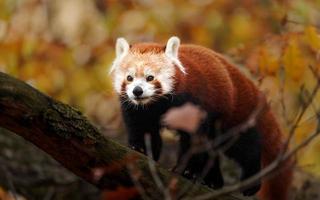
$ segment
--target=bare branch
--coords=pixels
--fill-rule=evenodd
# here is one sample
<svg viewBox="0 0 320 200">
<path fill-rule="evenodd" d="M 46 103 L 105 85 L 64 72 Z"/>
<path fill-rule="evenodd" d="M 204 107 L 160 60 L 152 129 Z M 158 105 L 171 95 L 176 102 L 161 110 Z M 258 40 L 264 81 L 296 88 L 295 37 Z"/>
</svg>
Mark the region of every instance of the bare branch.
<svg viewBox="0 0 320 200">
<path fill-rule="evenodd" d="M 9 186 L 9 188 L 11 191 L 10 193 L 14 199 L 15 200 L 19 199 L 17 197 L 17 195 L 16 190 L 13 183 L 11 179 L 11 175 L 9 171 L 8 171 L 4 165 L 1 166 L 3 172 L 4 172 L 5 175 Z"/>
<path fill-rule="evenodd" d="M 320 79 L 317 74 L 317 72 L 311 67 L 313 66 L 309 66 L 309 68 L 313 74 L 314 76 L 317 80 L 317 82 L 314 88 L 311 93 L 310 97 L 308 97 L 308 99 L 306 103 L 302 105 L 302 107 L 301 111 L 297 116 L 295 121 L 289 132 L 289 133 L 288 140 L 287 138 L 285 145 L 284 143 L 285 150 L 288 149 L 290 143 L 292 139 L 299 124 L 300 123 L 303 116 L 307 110 L 307 109 L 313 101 L 316 96 L 316 95 L 320 88 Z"/>
<path fill-rule="evenodd" d="M 164 187 L 163 183 L 158 174 L 157 173 L 154 161 L 151 159 L 153 159 L 152 154 L 151 140 L 151 136 L 149 134 L 145 134 L 145 139 L 147 154 L 150 159 L 148 159 L 148 166 L 149 166 L 152 177 L 160 191 L 164 191 L 163 192 L 165 199 L 166 200 L 171 200 L 170 193 L 169 194 L 169 189 Z"/>
<path fill-rule="evenodd" d="M 131 179 L 130 170 L 127 169 L 129 157 L 134 157 L 135 161 L 132 161 L 142 174 L 139 177 L 139 182 L 144 189 L 155 196 L 161 196 L 162 192 L 158 188 L 152 181 L 148 168 L 148 157 L 120 145 L 103 137 L 87 120 L 80 112 L 68 106 L 54 100 L 44 95 L 28 85 L 3 73 L 0 73 L 0 127 L 3 127 L 23 137 L 37 146 L 49 154 L 67 168 L 78 176 L 102 189 L 112 190 L 121 187 L 135 187 L 134 180 Z M 191 182 L 181 177 L 172 175 L 172 173 L 158 166 L 156 166 L 160 179 L 169 183 L 172 177 L 176 177 L 177 181 L 180 186 L 193 184 Z M 187 195 L 191 195 L 201 194 L 213 191 L 206 187 L 197 185 L 197 190 L 189 191 Z M 93 172 L 99 168 L 103 168 L 104 172 L 100 179 L 96 179 Z"/>
<path fill-rule="evenodd" d="M 148 200 L 151 199 L 147 196 L 145 191 L 139 180 L 140 175 L 141 177 L 141 172 L 138 171 L 140 170 L 135 169 L 134 165 L 132 163 L 128 163 L 128 165 L 127 166 L 130 172 L 131 173 L 129 173 L 132 180 L 135 186 L 139 192 L 139 195 L 140 193 L 142 199 L 144 200 Z"/>
</svg>

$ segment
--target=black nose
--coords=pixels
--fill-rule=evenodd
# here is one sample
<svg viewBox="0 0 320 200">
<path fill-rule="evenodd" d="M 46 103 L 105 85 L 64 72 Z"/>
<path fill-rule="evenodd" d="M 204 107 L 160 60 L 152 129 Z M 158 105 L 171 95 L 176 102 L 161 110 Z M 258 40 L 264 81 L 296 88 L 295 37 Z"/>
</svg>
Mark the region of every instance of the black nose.
<svg viewBox="0 0 320 200">
<path fill-rule="evenodd" d="M 133 91 L 133 94 L 137 97 L 141 96 L 143 93 L 143 89 L 141 87 L 137 86 L 136 86 Z"/>
</svg>

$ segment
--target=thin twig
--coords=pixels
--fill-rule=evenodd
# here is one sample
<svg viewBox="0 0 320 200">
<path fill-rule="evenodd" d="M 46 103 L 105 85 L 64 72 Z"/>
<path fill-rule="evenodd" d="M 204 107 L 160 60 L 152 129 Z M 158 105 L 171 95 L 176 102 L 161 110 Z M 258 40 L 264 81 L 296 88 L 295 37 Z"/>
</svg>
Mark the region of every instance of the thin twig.
<svg viewBox="0 0 320 200">
<path fill-rule="evenodd" d="M 53 197 L 55 192 L 55 188 L 53 186 L 49 187 L 49 188 L 46 194 L 47 195 L 45 195 L 43 200 L 51 200 Z"/>
<path fill-rule="evenodd" d="M 266 178 L 271 178 L 272 173 L 276 172 L 276 171 L 280 166 L 280 165 L 286 161 L 307 145 L 312 141 L 318 136 L 320 135 L 320 126 L 319 123 L 317 129 L 314 134 L 311 135 L 299 144 L 293 148 L 290 152 L 288 148 L 287 148 L 282 152 L 279 155 L 273 162 L 261 170 L 260 172 L 253 176 L 239 183 L 229 186 L 225 187 L 218 191 L 210 194 L 209 193 L 195 197 L 198 200 L 203 200 L 211 198 L 215 198 L 224 195 L 237 191 L 249 186 L 263 178 L 268 179 Z M 295 123 L 295 124 L 291 130 L 294 130 L 297 125 L 300 121 L 302 117 L 301 117 L 307 108 L 305 105 L 304 108 L 299 114 Z M 311 95 L 311 98 L 309 98 L 309 105 L 312 104 L 315 94 L 319 87 L 318 83 Z M 320 119 L 320 112 L 316 111 L 318 119 L 319 121 Z M 292 134 L 291 138 L 294 135 Z"/>
<path fill-rule="evenodd" d="M 222 153 L 229 149 L 237 140 L 240 134 L 253 127 L 256 125 L 256 122 L 259 115 L 265 107 L 267 103 L 263 100 L 263 96 L 262 94 L 258 96 L 258 100 L 259 98 L 258 104 L 246 121 L 235 127 L 230 129 L 225 133 L 216 138 L 212 141 L 207 141 L 205 145 L 198 145 L 196 148 L 192 147 L 183 157 L 182 162 L 182 166 L 178 166 L 178 172 L 184 170 L 188 162 L 194 154 L 203 152 L 208 151 L 206 152 L 212 153 L 211 158 L 212 159 L 216 157 L 218 152 Z M 211 167 L 213 163 L 211 162 L 207 162 L 201 175 L 200 180 L 204 178 L 207 174 Z M 192 185 L 184 187 L 178 196 L 178 197 L 182 198 L 186 193 L 188 191 L 193 189 Z M 216 152 L 211 152 L 214 148 Z M 220 129 L 216 131 L 221 131 Z"/>
<path fill-rule="evenodd" d="M 2 169 L 3 171 L 7 180 L 9 188 L 11 192 L 10 193 L 14 199 L 15 200 L 19 199 L 17 197 L 17 195 L 16 190 L 13 183 L 11 179 L 11 175 L 10 173 L 4 165 L 3 164 Z"/>
<path fill-rule="evenodd" d="M 294 124 L 293 123 L 293 127 L 290 129 L 288 138 L 287 139 L 285 145 L 284 143 L 284 148 L 285 150 L 288 149 L 290 143 L 294 135 L 295 131 L 297 128 L 302 118 L 310 104 L 311 104 L 316 96 L 316 95 L 320 88 L 320 79 L 318 76 L 316 71 L 309 65 L 309 68 L 317 80 L 317 84 L 316 85 L 312 91 L 310 96 L 305 104 L 303 104 L 301 112 L 298 114 Z"/>
<path fill-rule="evenodd" d="M 127 167 L 130 173 L 129 174 L 134 185 L 138 191 L 140 195 L 143 200 L 149 200 L 152 199 L 147 196 L 145 191 L 139 180 L 139 172 L 137 172 L 137 170 L 132 163 L 129 162 L 127 165 Z"/>
<path fill-rule="evenodd" d="M 170 191 L 169 193 L 169 188 L 165 188 L 163 183 L 158 174 L 155 166 L 155 162 L 153 160 L 152 151 L 151 142 L 151 138 L 150 134 L 145 134 L 146 151 L 149 158 L 148 161 L 148 165 L 153 179 L 160 191 L 162 191 L 164 195 L 165 200 L 171 200 Z"/>
<path fill-rule="evenodd" d="M 203 170 L 201 174 L 200 178 L 197 179 L 197 181 L 199 180 L 203 180 L 209 171 L 212 166 L 214 165 L 214 160 L 217 156 L 222 154 L 226 151 L 238 140 L 239 136 L 239 134 L 235 134 L 237 135 L 233 135 L 233 138 L 225 144 L 214 151 L 213 150 L 211 147 L 211 146 L 210 142 L 207 142 L 207 150 L 209 154 L 209 158 L 210 157 Z M 189 191 L 192 191 L 194 188 L 195 184 L 189 186 L 187 186 L 183 189 L 182 190 L 179 195 L 178 194 L 179 199 L 184 197 L 183 196 Z M 211 162 L 212 160 L 213 162 Z"/>
<path fill-rule="evenodd" d="M 256 125 L 256 121 L 259 115 L 265 107 L 267 102 L 263 101 L 262 102 L 263 97 L 262 93 L 260 96 L 259 94 L 259 103 L 257 106 L 246 120 L 242 123 L 230 129 L 226 132 L 221 135 L 210 142 L 211 145 L 208 145 L 193 147 L 183 156 L 182 161 L 182 166 L 184 166 L 185 167 L 193 154 L 207 151 L 211 149 L 216 149 L 227 141 L 229 140 L 240 133 L 243 133 L 250 128 L 254 127 Z M 181 173 L 183 169 L 181 166 L 179 167 L 178 167 L 177 171 Z M 192 134 L 191 137 L 193 137 Z"/>
<path fill-rule="evenodd" d="M 285 90 L 286 76 L 285 78 L 285 75 L 283 79 L 281 79 L 280 90 L 280 102 L 282 109 L 282 114 L 284 120 L 285 118 L 286 124 L 286 125 L 290 124 L 290 123 L 287 116 L 287 110 L 284 98 Z M 281 65 L 280 70 L 284 71 L 284 67 L 282 66 Z"/>
<path fill-rule="evenodd" d="M 307 23 L 300 22 L 290 19 L 286 19 L 286 22 L 289 23 L 295 24 L 301 26 L 305 26 L 303 27 L 310 25 L 318 29 L 320 29 L 320 27 L 319 26 L 315 24 Z"/>
</svg>

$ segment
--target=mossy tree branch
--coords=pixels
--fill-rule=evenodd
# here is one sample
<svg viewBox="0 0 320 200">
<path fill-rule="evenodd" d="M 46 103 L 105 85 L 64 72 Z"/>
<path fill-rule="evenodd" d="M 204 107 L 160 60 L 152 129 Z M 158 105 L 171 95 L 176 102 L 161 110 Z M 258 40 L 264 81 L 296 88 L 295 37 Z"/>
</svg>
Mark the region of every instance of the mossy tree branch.
<svg viewBox="0 0 320 200">
<path fill-rule="evenodd" d="M 117 143 L 103 137 L 88 121 L 80 112 L 69 106 L 56 101 L 33 88 L 25 83 L 0 72 L 0 126 L 9 130 L 21 136 L 32 143 L 37 146 L 58 161 L 65 167 L 80 177 L 102 189 L 111 190 L 115 190 L 119 187 L 132 187 L 133 185 L 127 166 L 127 162 L 134 162 L 141 174 L 139 180 L 146 192 L 154 197 L 160 198 L 163 192 L 159 190 L 152 180 L 148 167 L 148 158 Z M 157 169 L 162 180 L 167 184 L 173 176 L 178 179 L 178 187 L 183 187 L 192 184 L 190 181 L 175 175 L 157 165 Z M 195 190 L 189 191 L 188 196 L 205 193 L 211 191 L 207 187 L 198 185 Z M 105 168 L 102 178 L 96 179 L 93 172 L 97 168 Z M 231 197 L 225 197 L 221 199 L 235 199 Z"/>
</svg>

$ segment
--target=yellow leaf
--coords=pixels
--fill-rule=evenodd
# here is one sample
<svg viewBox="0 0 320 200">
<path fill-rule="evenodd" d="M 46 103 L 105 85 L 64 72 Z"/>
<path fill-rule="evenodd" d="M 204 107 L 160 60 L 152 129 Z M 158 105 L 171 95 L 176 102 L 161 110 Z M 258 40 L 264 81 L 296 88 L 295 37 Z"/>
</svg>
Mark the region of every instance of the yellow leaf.
<svg viewBox="0 0 320 200">
<path fill-rule="evenodd" d="M 310 119 L 314 113 L 313 111 L 309 111 L 302 119 L 303 123 L 298 126 L 295 132 L 295 143 L 299 144 L 300 143 L 315 131 L 317 124 L 316 120 L 312 119 L 310 121 Z"/>
<path fill-rule="evenodd" d="M 319 172 L 320 166 L 320 160 L 319 155 L 318 157 L 320 151 L 319 138 L 316 138 L 316 139 L 306 146 L 299 152 L 297 157 L 298 159 L 299 166 L 312 173 L 317 174 L 319 175 L 320 171 Z M 317 125 L 317 121 L 313 110 L 309 108 L 307 113 L 306 113 L 302 119 L 303 123 L 301 123 L 298 127 L 295 132 L 295 143 L 294 147 L 295 146 L 302 143 L 307 138 L 316 131 Z"/>
<path fill-rule="evenodd" d="M 287 77 L 293 80 L 294 81 L 300 81 L 302 78 L 306 69 L 306 64 L 303 58 L 302 52 L 299 48 L 298 43 L 296 38 L 292 38 L 289 42 L 287 46 L 284 51 L 284 54 L 282 59 L 285 69 Z"/>
<path fill-rule="evenodd" d="M 320 138 L 315 138 L 314 141 L 313 141 L 300 152 L 297 157 L 298 159 L 298 161 L 299 167 L 310 173 L 314 174 L 312 175 L 320 176 L 320 160 L 319 156 L 320 150 Z"/>
<path fill-rule="evenodd" d="M 280 65 L 279 66 L 279 61 L 277 57 L 273 55 L 264 47 L 260 49 L 258 61 L 259 67 L 260 72 L 263 74 L 271 75 L 275 75 L 276 74 L 278 69 Z"/>
<path fill-rule="evenodd" d="M 318 51 L 320 48 L 320 37 L 318 33 L 317 32 L 316 28 L 312 26 L 310 26 L 306 28 L 304 33 L 305 39 L 307 43 L 313 50 Z"/>
</svg>

